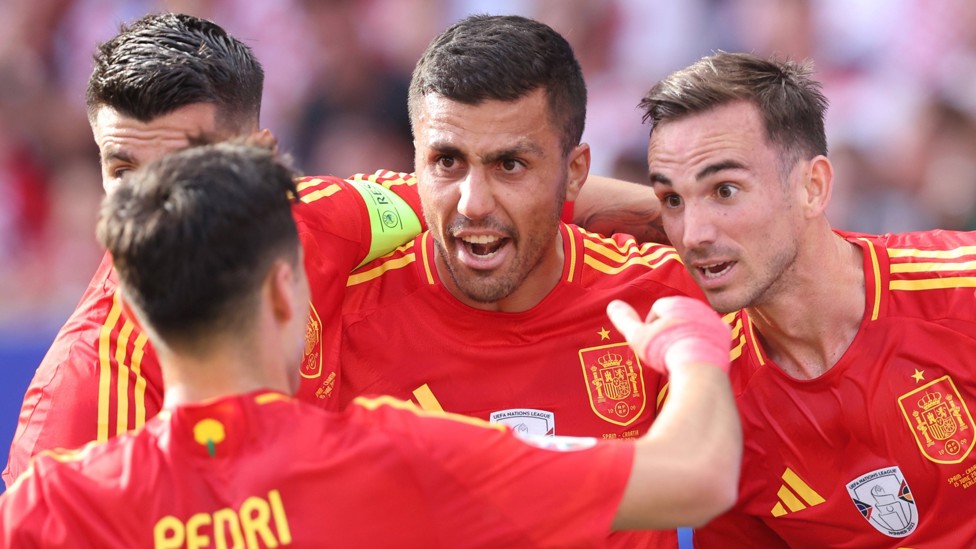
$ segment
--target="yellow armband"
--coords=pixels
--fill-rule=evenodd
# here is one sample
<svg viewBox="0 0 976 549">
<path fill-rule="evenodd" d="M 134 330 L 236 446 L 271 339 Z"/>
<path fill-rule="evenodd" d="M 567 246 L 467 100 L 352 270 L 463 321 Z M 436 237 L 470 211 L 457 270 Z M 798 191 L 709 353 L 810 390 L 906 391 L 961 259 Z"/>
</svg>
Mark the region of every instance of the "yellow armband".
<svg viewBox="0 0 976 549">
<path fill-rule="evenodd" d="M 356 268 L 394 250 L 416 236 L 421 232 L 421 223 L 419 217 L 405 200 L 384 186 L 364 180 L 347 180 L 363 197 L 367 210 L 370 226 L 370 248 L 366 257 Z"/>
</svg>

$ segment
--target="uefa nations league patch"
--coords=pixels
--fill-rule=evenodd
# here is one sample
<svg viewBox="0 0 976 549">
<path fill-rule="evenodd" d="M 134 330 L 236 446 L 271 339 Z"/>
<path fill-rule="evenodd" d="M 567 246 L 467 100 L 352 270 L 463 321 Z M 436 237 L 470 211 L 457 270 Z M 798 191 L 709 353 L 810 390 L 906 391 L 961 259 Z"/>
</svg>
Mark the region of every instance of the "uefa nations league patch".
<svg viewBox="0 0 976 549">
<path fill-rule="evenodd" d="M 845 485 L 849 494 L 860 513 L 876 530 L 888 536 L 898 538 L 907 536 L 915 530 L 918 524 L 918 512 L 910 489 L 899 467 L 895 466 L 876 470 L 865 474 Z"/>
<path fill-rule="evenodd" d="M 553 437 L 555 433 L 555 426 L 554 413 L 550 411 L 524 408 L 525 409 L 510 409 L 497 411 L 490 413 L 490 423 L 503 423 L 510 427 L 517 436 L 532 436 Z"/>
</svg>

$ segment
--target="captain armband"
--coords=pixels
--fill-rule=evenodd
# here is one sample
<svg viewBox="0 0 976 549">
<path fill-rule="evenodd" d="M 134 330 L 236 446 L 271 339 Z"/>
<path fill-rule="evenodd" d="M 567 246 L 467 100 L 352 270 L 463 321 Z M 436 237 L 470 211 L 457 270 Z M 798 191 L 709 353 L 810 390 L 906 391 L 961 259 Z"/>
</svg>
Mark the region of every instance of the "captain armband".
<svg viewBox="0 0 976 549">
<path fill-rule="evenodd" d="M 371 237 L 369 251 L 366 257 L 356 268 L 394 250 L 421 233 L 421 223 L 419 217 L 405 200 L 384 186 L 367 181 L 360 180 L 346 181 L 359 192 L 365 203 L 369 220 Z"/>
</svg>

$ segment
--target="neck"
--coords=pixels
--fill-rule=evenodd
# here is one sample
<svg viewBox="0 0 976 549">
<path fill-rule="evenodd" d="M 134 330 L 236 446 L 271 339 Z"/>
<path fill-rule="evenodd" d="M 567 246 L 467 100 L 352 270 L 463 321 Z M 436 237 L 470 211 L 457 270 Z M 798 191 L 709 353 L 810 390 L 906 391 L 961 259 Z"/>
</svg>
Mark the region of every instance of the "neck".
<svg viewBox="0 0 976 549">
<path fill-rule="evenodd" d="M 865 307 L 865 286 L 861 249 L 830 231 L 829 236 L 803 248 L 803 257 L 778 285 L 782 290 L 770 299 L 747 310 L 756 334 L 767 355 L 787 374 L 799 379 L 813 379 L 822 375 L 835 365 L 847 350 L 859 330 Z"/>
<path fill-rule="evenodd" d="M 256 336 L 222 337 L 217 336 L 207 341 L 206 349 L 195 349 L 191 352 L 169 348 L 165 346 L 157 346 L 157 351 L 163 372 L 165 389 L 164 408 L 207 401 L 223 397 L 247 393 L 261 389 L 268 389 L 290 394 L 291 388 L 286 377 L 270 375 L 275 371 L 285 372 L 286 368 L 268 368 L 269 360 L 274 360 L 274 356 L 263 352 L 247 342 L 255 341 Z"/>
</svg>

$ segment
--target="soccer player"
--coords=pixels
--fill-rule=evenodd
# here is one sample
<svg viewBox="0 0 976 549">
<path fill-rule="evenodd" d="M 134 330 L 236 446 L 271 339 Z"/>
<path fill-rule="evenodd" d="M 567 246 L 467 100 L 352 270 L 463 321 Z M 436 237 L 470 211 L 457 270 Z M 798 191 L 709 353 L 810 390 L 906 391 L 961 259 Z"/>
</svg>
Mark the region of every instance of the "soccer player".
<svg viewBox="0 0 976 549">
<path fill-rule="evenodd" d="M 0 499 L 0 545 L 7 547 L 259 547 L 586 547 L 599 545 L 609 530 L 699 524 L 734 503 L 742 441 L 728 379 L 729 329 L 705 303 L 688 298 L 658 300 L 644 324 L 626 303 L 612 302 L 607 312 L 648 367 L 669 369 L 673 393 L 647 437 L 635 442 L 561 438 L 525 441 L 503 426 L 442 413 L 425 412 L 391 398 L 357 399 L 343 413 L 327 412 L 288 397 L 297 385 L 310 295 L 289 197 L 297 192 L 291 172 L 266 149 L 226 143 L 177 152 L 147 166 L 103 202 L 98 237 L 115 261 L 123 304 L 151 338 L 159 356 L 167 389 L 163 411 L 141 430 L 73 451 L 43 452 Z"/>
<path fill-rule="evenodd" d="M 515 16 L 472 16 L 458 22 L 432 41 L 415 68 L 408 95 L 416 155 L 415 172 L 424 217 L 430 229 L 394 252 L 360 267 L 347 279 L 341 326 L 321 326 L 326 350 L 324 372 L 339 372 L 339 391 L 332 376 L 305 370 L 300 395 L 341 409 L 357 396 L 383 394 L 414 401 L 426 409 L 449 411 L 511 426 L 517 432 L 543 436 L 568 435 L 627 440 L 646 433 L 668 391 L 667 378 L 645 366 L 605 317 L 606 304 L 615 299 L 632 302 L 643 316 L 657 298 L 674 295 L 704 298 L 671 247 L 639 243 L 624 234 L 605 238 L 559 221 L 563 202 L 574 199 L 589 170 L 590 148 L 580 141 L 586 110 L 586 91 L 579 65 L 567 40 L 543 23 Z M 674 532 L 615 535 L 611 541 L 624 548 L 676 544 Z M 313 286 L 320 284 L 310 269 Z"/>
<path fill-rule="evenodd" d="M 734 510 L 696 532 L 695 547 L 969 547 L 976 538 L 976 522 L 967 519 L 976 509 L 974 494 L 973 410 L 976 405 L 976 293 L 976 234 L 942 231 L 879 235 L 854 234 L 832 230 L 824 214 L 832 189 L 833 169 L 829 160 L 823 121 L 827 102 L 809 65 L 723 52 L 705 58 L 655 84 L 641 103 L 652 126 L 648 155 L 650 180 L 662 204 L 664 227 L 713 307 L 728 316 L 733 329 L 732 378 L 744 430 L 745 448 L 740 499 Z"/>
<path fill-rule="evenodd" d="M 132 171 L 165 153 L 196 143 L 217 141 L 258 131 L 263 71 L 250 49 L 213 22 L 182 14 L 151 14 L 122 29 L 119 34 L 98 48 L 87 94 L 89 120 L 100 152 L 104 188 L 111 193 Z M 110 257 L 106 254 L 78 306 L 56 338 L 39 367 L 26 394 L 3 478 L 7 486 L 26 468 L 30 457 L 45 448 L 74 448 L 92 440 L 103 441 L 140 426 L 159 411 L 165 396 L 155 351 L 139 328 L 126 316 L 114 294 L 118 283 Z M 421 231 L 417 193 L 414 185 L 375 184 L 364 178 L 354 181 L 325 177 L 305 179 L 300 185 L 303 201 L 317 205 L 301 224 L 308 259 L 322 283 L 312 289 L 318 315 L 310 325 L 312 343 L 321 343 L 314 329 L 338 311 L 345 288 L 338 281 L 365 260 L 392 250 Z M 634 218 L 613 221 L 613 200 L 639 196 L 639 186 L 600 178 L 590 178 L 595 190 L 580 204 L 579 215 L 589 219 L 601 218 L 605 226 L 640 228 Z M 652 197 L 630 212 L 653 217 L 655 201 Z M 317 364 L 322 346 L 310 344 L 308 362 Z M 314 365 L 305 369 L 321 373 Z"/>
</svg>

